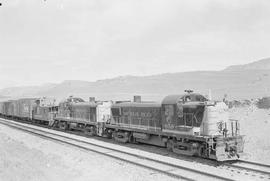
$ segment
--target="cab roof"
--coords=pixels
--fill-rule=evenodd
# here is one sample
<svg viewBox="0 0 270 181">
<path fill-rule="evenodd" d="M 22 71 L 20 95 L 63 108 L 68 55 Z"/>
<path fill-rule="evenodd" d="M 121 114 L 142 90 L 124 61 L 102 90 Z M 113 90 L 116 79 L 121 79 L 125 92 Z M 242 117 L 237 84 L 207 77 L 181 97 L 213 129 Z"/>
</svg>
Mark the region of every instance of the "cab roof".
<svg viewBox="0 0 270 181">
<path fill-rule="evenodd" d="M 169 95 L 165 97 L 162 101 L 162 104 L 175 104 L 180 100 L 182 99 L 183 100 L 187 97 L 191 98 L 190 99 L 190 102 L 204 102 L 208 100 L 202 95 L 197 93 L 186 93 L 188 94 L 173 95 Z"/>
</svg>

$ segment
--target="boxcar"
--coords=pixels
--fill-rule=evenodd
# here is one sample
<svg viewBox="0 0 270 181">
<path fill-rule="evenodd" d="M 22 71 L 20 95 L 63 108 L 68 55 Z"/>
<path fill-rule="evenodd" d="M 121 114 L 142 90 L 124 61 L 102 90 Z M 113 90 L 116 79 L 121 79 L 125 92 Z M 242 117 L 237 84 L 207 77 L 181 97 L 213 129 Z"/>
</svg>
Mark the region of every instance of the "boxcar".
<svg viewBox="0 0 270 181">
<path fill-rule="evenodd" d="M 5 102 L 4 103 L 4 111 L 5 115 L 9 117 L 13 117 L 15 113 L 14 114 L 14 109 L 15 105 L 14 105 L 16 101 L 12 100 L 9 101 Z"/>
<path fill-rule="evenodd" d="M 4 102 L 0 102 L 0 115 L 3 116 L 4 112 Z"/>
<path fill-rule="evenodd" d="M 34 104 L 35 106 L 35 102 L 37 99 L 35 98 L 22 98 L 24 99 L 20 99 L 13 102 L 13 108 L 14 112 L 13 116 L 16 117 L 23 119 L 31 120 L 32 119 L 32 115 Z"/>
</svg>

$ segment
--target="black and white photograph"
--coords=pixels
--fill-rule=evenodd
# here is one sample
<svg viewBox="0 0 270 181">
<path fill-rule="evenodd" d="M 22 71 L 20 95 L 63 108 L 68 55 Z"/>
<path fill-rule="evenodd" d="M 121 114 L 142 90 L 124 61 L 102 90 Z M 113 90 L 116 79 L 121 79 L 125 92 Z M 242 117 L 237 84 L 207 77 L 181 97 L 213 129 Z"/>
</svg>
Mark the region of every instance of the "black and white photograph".
<svg viewBox="0 0 270 181">
<path fill-rule="evenodd" d="M 270 0 L 0 0 L 0 181 L 174 181 L 178 180 L 193 181 L 270 181 Z"/>
</svg>

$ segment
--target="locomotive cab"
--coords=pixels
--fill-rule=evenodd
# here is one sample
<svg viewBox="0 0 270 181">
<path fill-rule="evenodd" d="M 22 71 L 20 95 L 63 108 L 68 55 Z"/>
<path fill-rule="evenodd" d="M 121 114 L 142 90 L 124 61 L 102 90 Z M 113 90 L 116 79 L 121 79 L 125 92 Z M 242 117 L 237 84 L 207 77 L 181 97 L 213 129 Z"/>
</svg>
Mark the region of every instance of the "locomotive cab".
<svg viewBox="0 0 270 181">
<path fill-rule="evenodd" d="M 47 98 L 48 97 L 43 97 L 36 100 L 34 105 L 33 108 L 33 122 L 40 124 L 50 125 L 50 127 L 53 123 L 58 111 L 58 106 L 55 99 Z"/>
<path fill-rule="evenodd" d="M 191 93 L 184 95 L 171 95 L 164 98 L 162 102 L 162 113 L 163 131 L 166 132 L 181 134 L 196 135 L 200 135 L 200 128 L 203 118 L 204 110 L 205 106 L 204 103 L 207 99 L 201 95 L 199 94 L 189 94 Z"/>
<path fill-rule="evenodd" d="M 210 102 L 202 95 L 193 93 L 189 93 L 184 95 L 171 95 L 164 98 L 162 102 L 162 131 L 168 135 L 170 135 L 170 140 L 166 143 L 172 147 L 174 152 L 189 155 L 196 155 L 221 161 L 226 160 L 233 160 L 239 158 L 239 153 L 243 153 L 243 139 L 239 132 L 239 123 L 235 120 L 229 120 L 228 109 L 227 105 L 222 102 Z"/>
</svg>

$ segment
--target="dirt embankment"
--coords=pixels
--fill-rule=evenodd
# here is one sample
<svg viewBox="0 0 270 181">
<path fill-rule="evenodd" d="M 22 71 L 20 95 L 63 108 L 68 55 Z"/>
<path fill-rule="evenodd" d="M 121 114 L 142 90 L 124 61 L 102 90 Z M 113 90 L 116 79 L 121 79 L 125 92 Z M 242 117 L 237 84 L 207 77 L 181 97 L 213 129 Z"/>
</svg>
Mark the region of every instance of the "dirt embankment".
<svg viewBox="0 0 270 181">
<path fill-rule="evenodd" d="M 94 153 L 82 150 L 66 145 L 57 143 L 57 142 L 48 141 L 38 137 L 0 125 L 0 181 L 56 181 L 60 180 L 71 181 L 75 180 L 82 181 L 88 180 L 101 181 L 105 180 L 116 181 L 122 180 L 131 181 L 135 181 L 154 180 L 158 181 L 176 180 L 165 175 L 161 175 L 155 172 L 120 161 Z"/>
<path fill-rule="evenodd" d="M 245 157 L 246 159 L 250 159 L 252 160 L 270 164 L 270 109 L 261 109 L 257 108 L 257 106 L 253 104 L 252 104 L 248 106 L 236 107 L 235 107 L 231 109 L 230 108 L 231 118 L 240 120 L 241 132 L 241 134 L 245 135 L 245 148 L 244 150 L 246 154 Z"/>
</svg>

